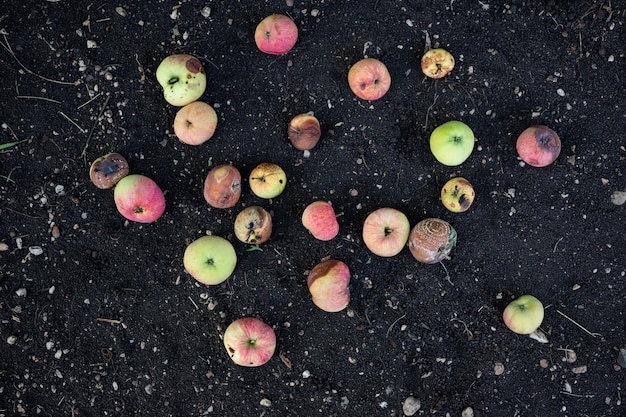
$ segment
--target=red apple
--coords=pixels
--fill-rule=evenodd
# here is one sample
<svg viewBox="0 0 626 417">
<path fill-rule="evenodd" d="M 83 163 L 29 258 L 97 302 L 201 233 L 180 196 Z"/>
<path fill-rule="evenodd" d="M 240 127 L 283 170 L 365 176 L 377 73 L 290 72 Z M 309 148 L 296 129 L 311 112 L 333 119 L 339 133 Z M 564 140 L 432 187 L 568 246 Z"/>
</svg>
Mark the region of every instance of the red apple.
<svg viewBox="0 0 626 417">
<path fill-rule="evenodd" d="M 516 150 L 523 161 L 532 166 L 537 167 L 544 167 L 554 162 L 560 154 L 561 148 L 561 142 L 559 136 L 553 130 L 546 126 L 540 125 L 536 125 L 528 128 L 521 133 L 516 142 Z"/>
<path fill-rule="evenodd" d="M 289 125 L 287 134 L 292 145 L 299 150 L 309 150 L 315 147 L 321 136 L 321 130 L 319 121 L 314 115 L 307 113 L 296 115 L 292 120 Z"/>
<path fill-rule="evenodd" d="M 232 322 L 227 328 L 224 334 L 224 345 L 233 362 L 239 365 L 249 367 L 255 367 L 260 366 L 268 362 L 274 353 L 276 345 L 276 337 L 272 328 L 261 320 L 251 317 L 245 317 Z"/>
<path fill-rule="evenodd" d="M 423 263 L 430 264 L 436 263 L 447 258 L 453 248 L 456 244 L 457 236 L 456 232 L 449 223 L 443 220 L 435 218 L 429 218 L 421 221 L 411 230 L 408 246 L 414 258 Z"/>
<path fill-rule="evenodd" d="M 186 105 L 177 112 L 173 125 L 176 136 L 183 142 L 190 145 L 199 145 L 210 139 L 214 135 L 218 120 L 216 112 L 209 104 L 200 101 L 196 101 Z"/>
<path fill-rule="evenodd" d="M 366 58 L 359 61 L 352 66 L 348 73 L 348 83 L 353 93 L 359 98 L 372 101 L 380 98 L 389 90 L 391 83 L 391 77 L 385 65 L 379 60 L 372 58 Z"/>
<path fill-rule="evenodd" d="M 239 200 L 241 193 L 241 176 L 239 171 L 232 165 L 225 164 L 219 165 L 210 170 L 205 180 L 203 193 L 205 199 L 210 206 L 217 208 L 229 208 L 234 206 Z"/>
<path fill-rule="evenodd" d="M 114 201 L 119 212 L 126 218 L 133 221 L 143 223 L 149 223 L 155 221 L 164 213 L 165 207 L 165 201 L 164 194 L 156 183 L 151 179 L 143 175 L 133 174 L 122 178 L 117 184 L 114 190 Z"/>
<path fill-rule="evenodd" d="M 273 14 L 262 20 L 258 25 L 255 31 L 255 42 L 259 50 L 265 53 L 275 55 L 282 55 L 290 51 L 295 44 L 298 38 L 298 28 L 291 18 L 280 14 Z"/>
<path fill-rule="evenodd" d="M 339 227 L 333 207 L 329 202 L 323 201 L 315 201 L 306 207 L 302 215 L 302 224 L 317 240 L 327 241 L 333 239 L 339 233 Z"/>
<path fill-rule="evenodd" d="M 236 236 L 241 242 L 251 244 L 260 244 L 266 242 L 270 237 L 272 230 L 272 218 L 270 213 L 262 207 L 256 206 L 250 206 L 243 209 L 237 216 L 234 223 L 234 232 Z"/>
<path fill-rule="evenodd" d="M 382 257 L 389 257 L 397 255 L 403 248 L 407 242 L 410 231 L 410 223 L 405 214 L 393 208 L 385 207 L 376 210 L 369 214 L 364 222 L 362 235 L 364 243 L 371 252 Z"/>
<path fill-rule="evenodd" d="M 347 265 L 340 261 L 333 259 L 328 259 L 315 266 L 308 275 L 307 284 L 312 297 L 314 304 L 324 311 L 331 312 L 337 312 L 346 308 L 350 300 L 350 294 L 348 286 L 350 279 L 350 271 Z"/>
</svg>

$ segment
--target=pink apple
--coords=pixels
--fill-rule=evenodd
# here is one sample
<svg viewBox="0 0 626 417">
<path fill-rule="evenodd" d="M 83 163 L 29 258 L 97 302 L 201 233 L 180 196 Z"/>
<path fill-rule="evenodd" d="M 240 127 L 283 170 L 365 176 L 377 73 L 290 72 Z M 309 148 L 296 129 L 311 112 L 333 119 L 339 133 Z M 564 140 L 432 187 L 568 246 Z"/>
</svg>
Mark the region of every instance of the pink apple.
<svg viewBox="0 0 626 417">
<path fill-rule="evenodd" d="M 199 145 L 210 139 L 213 135 L 216 129 L 218 121 L 217 115 L 213 107 L 208 104 L 201 101 L 194 101 L 181 108 L 176 114 L 173 126 L 175 135 L 183 142 L 190 145 Z"/>
<path fill-rule="evenodd" d="M 271 327 L 259 319 L 251 317 L 245 317 L 232 322 L 227 328 L 224 334 L 224 345 L 233 362 L 239 365 L 249 367 L 255 367 L 260 366 L 269 361 L 275 351 L 276 343 L 275 333 Z"/>
<path fill-rule="evenodd" d="M 313 268 L 308 275 L 307 282 L 308 287 L 311 294 L 313 303 L 321 309 L 327 312 L 337 312 L 346 308 L 350 300 L 349 284 L 350 278 L 350 271 L 347 265 L 343 262 L 333 259 L 329 259 L 320 263 Z"/>
<path fill-rule="evenodd" d="M 376 210 L 369 214 L 364 222 L 362 235 L 364 243 L 371 252 L 382 257 L 389 257 L 397 255 L 403 248 L 406 245 L 411 228 L 409 221 L 405 214 L 393 208 L 385 207 Z"/>
<path fill-rule="evenodd" d="M 528 334 L 532 333 L 538 329 L 542 322 L 544 317 L 544 309 L 542 303 L 535 297 L 531 295 L 524 295 L 508 304 L 503 313 L 503 320 L 506 326 L 515 333 L 522 334 Z"/>
<path fill-rule="evenodd" d="M 359 98 L 372 101 L 381 98 L 389 90 L 391 83 L 391 77 L 385 65 L 379 60 L 372 58 L 366 58 L 359 61 L 352 66 L 348 73 L 348 83 L 353 93 Z"/>
<path fill-rule="evenodd" d="M 123 177 L 117 184 L 114 190 L 114 199 L 117 209 L 123 216 L 129 220 L 142 223 L 149 223 L 155 221 L 164 213 L 165 207 L 165 201 L 164 194 L 156 183 L 151 179 L 142 175 L 134 174 Z"/>
<path fill-rule="evenodd" d="M 333 207 L 329 202 L 323 201 L 315 201 L 306 207 L 302 215 L 302 224 L 317 240 L 327 241 L 333 239 L 339 233 L 339 227 Z"/>
<path fill-rule="evenodd" d="M 554 162 L 560 154 L 561 148 L 561 142 L 559 136 L 553 130 L 546 126 L 540 125 L 536 125 L 528 128 L 521 133 L 516 142 L 516 150 L 523 161 L 532 166 L 537 167 L 544 167 Z"/>
<path fill-rule="evenodd" d="M 278 14 L 274 14 L 267 17 L 260 22 L 257 27 L 254 36 L 256 44 L 259 50 L 265 53 L 275 55 L 282 55 L 290 51 L 295 44 L 298 38 L 298 28 L 292 19 L 284 15 Z"/>
</svg>

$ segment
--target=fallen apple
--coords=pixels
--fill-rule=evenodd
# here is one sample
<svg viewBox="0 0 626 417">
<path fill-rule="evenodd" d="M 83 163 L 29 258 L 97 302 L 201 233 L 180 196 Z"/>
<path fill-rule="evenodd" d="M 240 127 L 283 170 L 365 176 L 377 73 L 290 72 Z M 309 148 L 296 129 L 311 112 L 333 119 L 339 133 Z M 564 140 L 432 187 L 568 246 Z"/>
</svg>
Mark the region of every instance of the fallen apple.
<svg viewBox="0 0 626 417">
<path fill-rule="evenodd" d="M 324 241 L 330 240 L 337 236 L 339 230 L 339 226 L 333 207 L 329 202 L 323 201 L 315 201 L 306 207 L 302 215 L 302 224 L 316 239 Z"/>
<path fill-rule="evenodd" d="M 349 284 L 350 278 L 350 271 L 347 265 L 343 262 L 333 259 L 328 259 L 315 266 L 309 273 L 307 279 L 307 285 L 312 296 L 312 300 L 315 305 L 326 312 L 337 312 L 346 308 L 350 300 Z"/>
<path fill-rule="evenodd" d="M 199 99 L 206 89 L 206 75 L 203 67 L 200 61 L 192 55 L 184 54 L 175 54 L 167 57 L 161 62 L 156 71 L 156 76 L 157 80 L 164 90 L 164 97 L 167 102 L 175 106 L 184 106 Z"/>
<path fill-rule="evenodd" d="M 463 163 L 469 157 L 473 150 L 475 140 L 474 135 L 470 127 L 459 121 L 449 121 L 439 126 L 431 132 L 430 141 L 430 149 L 432 153 L 439 162 L 448 166 L 457 166 Z"/>
<path fill-rule="evenodd" d="M 561 149 L 561 141 L 556 132 L 546 126 L 540 125 L 536 125 L 528 128 L 521 133 L 516 142 L 516 150 L 523 161 L 532 166 L 537 167 L 544 167 L 553 163 L 559 156 Z"/>
<path fill-rule="evenodd" d="M 223 341 L 227 352 L 235 364 L 248 367 L 255 367 L 260 366 L 268 362 L 273 355 L 276 347 L 276 338 L 275 333 L 271 327 L 259 319 L 251 317 L 245 317 L 232 322 L 225 331 Z"/>
<path fill-rule="evenodd" d="M 348 83 L 353 93 L 358 97 L 362 99 L 371 101 L 379 99 L 386 94 L 390 87 L 391 83 L 391 77 L 386 66 L 380 61 L 374 58 L 366 58 L 359 61 L 352 66 L 348 73 Z"/>
<path fill-rule="evenodd" d="M 262 207 L 256 206 L 250 206 L 243 209 L 237 216 L 234 223 L 234 231 L 235 235 L 241 242 L 249 244 L 260 244 L 266 242 L 270 237 L 272 230 L 272 218 L 270 213 Z"/>
<path fill-rule="evenodd" d="M 233 165 L 223 164 L 215 167 L 209 171 L 205 180 L 203 192 L 204 198 L 210 206 L 217 208 L 229 208 L 234 206 L 239 200 L 241 193 L 241 176 L 239 171 Z"/>
<path fill-rule="evenodd" d="M 285 189 L 287 180 L 285 172 L 279 165 L 272 163 L 261 163 L 252 170 L 249 177 L 249 182 L 251 190 L 258 197 L 267 199 L 274 198 L 281 194 Z"/>
<path fill-rule="evenodd" d="M 296 115 L 289 124 L 287 135 L 292 145 L 299 150 L 309 150 L 315 147 L 321 136 L 321 130 L 319 121 L 313 114 L 307 113 Z"/>
<path fill-rule="evenodd" d="M 234 271 L 237 261 L 236 253 L 231 243 L 226 239 L 222 237 L 214 235 L 200 237 L 188 245 L 184 253 L 183 260 L 184 268 L 193 278 L 202 283 L 208 285 L 216 285 L 222 283 L 231 276 Z"/>
<path fill-rule="evenodd" d="M 218 121 L 217 115 L 213 107 L 206 103 L 199 101 L 195 101 L 186 105 L 179 110 L 175 117 L 173 126 L 175 135 L 183 142 L 190 145 L 199 145 L 210 139 L 213 135 L 216 129 Z"/>
<path fill-rule="evenodd" d="M 287 16 L 280 14 L 273 14 L 263 19 L 256 28 L 254 36 L 255 42 L 259 50 L 265 53 L 275 55 L 283 55 L 290 51 L 294 46 L 298 38 L 298 28 L 292 19 Z"/>
<path fill-rule="evenodd" d="M 423 56 L 421 60 L 421 67 L 424 74 L 431 78 L 437 79 L 442 78 L 452 71 L 455 65 L 455 60 L 452 54 L 443 48 L 429 49 Z"/>
<path fill-rule="evenodd" d="M 117 153 L 110 153 L 94 160 L 90 167 L 89 175 L 92 182 L 95 186 L 101 189 L 109 189 L 123 178 L 129 174 L 129 166 L 125 158 L 121 155 Z"/>
<path fill-rule="evenodd" d="M 456 232 L 449 223 L 443 220 L 435 218 L 429 218 L 421 221 L 414 226 L 409 236 L 408 244 L 410 251 L 415 259 L 423 263 L 430 264 L 437 263 L 444 259 L 449 259 L 449 255 L 451 251 L 456 244 L 457 238 Z"/>
<path fill-rule="evenodd" d="M 531 295 L 524 295 L 508 304 L 503 313 L 503 320 L 506 326 L 515 333 L 522 334 L 530 334 L 537 330 L 543 321 L 544 315 L 544 309 L 542 303 L 535 297 Z"/>
<path fill-rule="evenodd" d="M 405 214 L 395 208 L 384 207 L 376 210 L 370 213 L 365 220 L 362 234 L 364 243 L 371 252 L 382 257 L 389 257 L 397 255 L 403 249 L 407 242 L 410 231 L 410 224 L 408 219 Z"/>
<path fill-rule="evenodd" d="M 141 223 L 150 223 L 156 221 L 164 212 L 166 203 L 163 192 L 153 180 L 143 175 L 134 174 L 132 175 L 127 175 L 118 182 L 114 190 L 114 200 L 117 208 L 121 215 L 129 220 Z"/>
<path fill-rule="evenodd" d="M 447 181 L 441 190 L 441 200 L 444 206 L 445 207 L 452 212 L 464 212 L 468 210 L 474 201 L 475 196 L 475 192 L 471 183 L 463 177 L 456 177 Z"/>
</svg>

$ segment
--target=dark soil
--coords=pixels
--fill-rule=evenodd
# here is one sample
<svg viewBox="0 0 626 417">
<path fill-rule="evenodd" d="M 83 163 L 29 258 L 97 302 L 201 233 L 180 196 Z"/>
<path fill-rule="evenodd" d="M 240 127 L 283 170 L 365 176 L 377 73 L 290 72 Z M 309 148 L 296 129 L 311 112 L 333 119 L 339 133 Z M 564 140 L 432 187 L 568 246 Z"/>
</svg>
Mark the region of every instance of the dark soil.
<svg viewBox="0 0 626 417">
<path fill-rule="evenodd" d="M 0 416 L 403 416 L 403 401 L 411 396 L 422 401 L 416 415 L 473 416 L 625 416 L 624 370 L 617 361 L 620 348 L 626 348 L 624 208 L 610 199 L 614 192 L 626 189 L 626 7 L 620 1 L 411 1 L 365 0 L 272 1 L 234 0 L 117 2 L 5 0 L 0 15 L 1 143 L 24 141 L 0 152 Z M 444 266 L 419 264 L 407 249 L 389 260 L 371 254 L 361 240 L 361 225 L 369 212 L 387 205 L 404 211 L 413 225 L 428 216 L 448 220 L 458 232 L 458 244 Z M 154 72 L 162 59 L 172 53 L 190 53 L 201 59 L 209 78 L 203 100 L 215 107 L 220 121 L 214 138 L 197 148 L 180 143 L 171 130 L 176 109 L 165 102 Z M 113 150 L 127 157 L 132 172 L 150 176 L 166 191 L 167 210 L 158 221 L 145 225 L 126 221 L 116 210 L 112 190 L 98 190 L 89 180 L 90 161 Z M 202 186 L 210 165 L 233 163 L 245 176 L 260 162 L 277 162 L 289 175 L 286 192 L 269 202 L 255 197 L 244 180 L 242 200 L 232 209 L 214 210 L 203 199 Z M 186 245 L 209 232 L 231 240 L 239 256 L 235 273 L 220 286 L 202 286 L 183 270 L 182 257 Z M 221 336 L 230 322 L 244 316 L 258 317 L 275 328 L 278 343 L 274 357 L 260 368 L 235 366 L 225 351 Z M 344 261 L 351 268 L 351 303 L 345 311 L 327 314 L 312 303 L 306 284 L 307 271 L 327 256 Z M 435 126 L 457 118 L 473 128 L 478 142 L 472 156 L 459 167 L 444 167 L 429 153 L 428 138 Z M 521 164 L 514 146 L 520 131 L 533 124 L 547 124 L 561 135 L 563 151 L 555 163 L 542 169 Z M 382 60 L 394 79 L 390 91 L 375 103 L 356 99 L 347 85 L 347 69 L 365 55 Z M 507 303 L 523 294 L 535 294 L 545 305 L 545 344 L 507 330 L 500 316 Z M 258 52 L 252 36 L 257 23 L 272 12 L 291 15 L 301 32 L 295 48 L 283 57 Z M 256 252 L 234 238 L 232 222 L 242 207 L 257 204 L 273 211 L 274 233 Z M 316 241 L 300 224 L 301 211 L 313 200 L 330 200 L 339 216 L 340 234 L 329 242 Z M 312 110 L 322 123 L 323 138 L 307 157 L 288 143 L 285 127 L 294 115 Z M 438 191 L 451 176 L 469 178 L 478 194 L 468 213 L 454 214 L 442 207 Z M 433 43 L 451 51 L 458 62 L 453 72 L 439 82 L 424 77 L 419 64 L 426 42 L 426 30 Z"/>
</svg>

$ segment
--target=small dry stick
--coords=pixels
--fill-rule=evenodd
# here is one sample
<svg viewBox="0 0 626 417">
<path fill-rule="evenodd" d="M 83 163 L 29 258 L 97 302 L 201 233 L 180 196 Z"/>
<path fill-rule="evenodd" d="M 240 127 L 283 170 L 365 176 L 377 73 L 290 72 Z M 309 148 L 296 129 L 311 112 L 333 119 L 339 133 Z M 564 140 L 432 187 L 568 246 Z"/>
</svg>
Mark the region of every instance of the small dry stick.
<svg viewBox="0 0 626 417">
<path fill-rule="evenodd" d="M 389 336 L 389 334 L 394 325 L 407 316 L 404 314 L 392 323 L 389 327 L 387 331 L 386 337 L 388 338 Z"/>
<path fill-rule="evenodd" d="M 96 321 L 104 322 L 112 324 L 121 324 L 123 320 L 119 319 L 115 319 L 101 318 L 96 318 Z"/>
<path fill-rule="evenodd" d="M 561 315 L 567 319 L 580 328 L 588 334 L 594 338 L 599 336 L 602 337 L 602 335 L 598 333 L 591 332 L 577 322 L 566 315 L 559 310 L 557 309 L 556 311 Z"/>
</svg>

